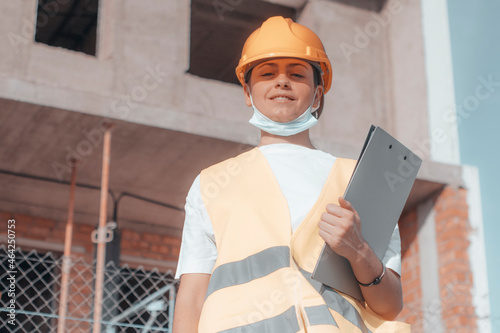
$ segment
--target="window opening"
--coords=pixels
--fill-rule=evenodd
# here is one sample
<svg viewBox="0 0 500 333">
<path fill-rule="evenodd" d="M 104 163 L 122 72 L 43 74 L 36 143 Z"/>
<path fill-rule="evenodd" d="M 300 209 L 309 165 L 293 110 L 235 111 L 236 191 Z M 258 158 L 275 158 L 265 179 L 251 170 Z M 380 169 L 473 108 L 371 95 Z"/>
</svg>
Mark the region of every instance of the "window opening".
<svg viewBox="0 0 500 333">
<path fill-rule="evenodd" d="M 96 51 L 98 11 L 99 0 L 38 0 L 37 17 L 35 37 L 35 41 L 52 46 L 59 47 L 95 56 Z"/>
<path fill-rule="evenodd" d="M 243 45 L 247 37 L 269 17 L 280 15 L 295 20 L 297 15 L 295 9 L 258 0 L 191 0 L 191 7 L 190 65 L 188 72 L 201 77 L 239 84 L 234 70 L 238 63 Z"/>
</svg>

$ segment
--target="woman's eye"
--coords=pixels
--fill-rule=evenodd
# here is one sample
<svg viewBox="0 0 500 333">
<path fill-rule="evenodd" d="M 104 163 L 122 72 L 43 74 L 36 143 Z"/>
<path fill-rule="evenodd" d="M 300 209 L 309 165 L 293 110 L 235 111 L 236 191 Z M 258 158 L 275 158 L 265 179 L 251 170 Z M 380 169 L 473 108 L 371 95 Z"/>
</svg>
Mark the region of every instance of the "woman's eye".
<svg viewBox="0 0 500 333">
<path fill-rule="evenodd" d="M 271 76 L 274 74 L 270 72 L 265 72 L 267 73 L 263 73 L 262 76 Z"/>
<path fill-rule="evenodd" d="M 299 72 L 300 73 L 291 73 L 290 76 L 301 78 L 306 77 L 303 75 Z"/>
</svg>

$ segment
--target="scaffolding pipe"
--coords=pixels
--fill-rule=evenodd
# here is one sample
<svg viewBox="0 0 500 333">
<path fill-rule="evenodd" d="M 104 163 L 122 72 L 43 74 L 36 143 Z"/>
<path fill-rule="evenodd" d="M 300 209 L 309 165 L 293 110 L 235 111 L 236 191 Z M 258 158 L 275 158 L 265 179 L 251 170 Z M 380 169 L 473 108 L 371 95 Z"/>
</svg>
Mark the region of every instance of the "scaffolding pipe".
<svg viewBox="0 0 500 333">
<path fill-rule="evenodd" d="M 106 237 L 107 203 L 107 199 L 109 180 L 110 152 L 111 140 L 111 131 L 113 127 L 113 124 L 106 124 L 106 131 L 104 135 L 103 150 L 102 172 L 100 205 L 99 226 L 97 232 L 97 247 L 96 270 L 95 292 L 94 307 L 94 314 L 93 319 L 94 323 L 93 328 L 93 333 L 100 333 L 101 331 L 102 305 L 103 293 L 104 271 L 106 246 Z"/>
<path fill-rule="evenodd" d="M 59 305 L 59 310 L 58 333 L 64 333 L 65 324 L 66 320 L 67 306 L 68 290 L 69 276 L 72 263 L 71 260 L 71 252 L 73 231 L 74 209 L 74 205 L 76 182 L 76 169 L 77 161 L 72 159 L 72 168 L 69 200 L 68 209 L 68 217 L 65 232 L 64 252 L 62 266 L 62 272 L 61 291 Z"/>
</svg>

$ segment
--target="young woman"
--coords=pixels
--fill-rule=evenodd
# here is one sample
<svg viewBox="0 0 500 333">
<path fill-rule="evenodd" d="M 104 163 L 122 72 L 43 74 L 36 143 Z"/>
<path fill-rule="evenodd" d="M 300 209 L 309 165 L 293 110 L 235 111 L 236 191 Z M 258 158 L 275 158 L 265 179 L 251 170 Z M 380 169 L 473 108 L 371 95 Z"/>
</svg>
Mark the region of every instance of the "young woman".
<svg viewBox="0 0 500 333">
<path fill-rule="evenodd" d="M 246 40 L 236 73 L 243 86 L 246 103 L 254 112 L 250 122 L 262 131 L 259 147 L 203 170 L 195 180 L 187 197 L 185 222 L 177 275 L 181 279 L 174 317 L 174 332 L 409 332 L 409 325 L 392 321 L 402 309 L 402 293 L 400 279 L 400 246 L 399 231 L 396 227 L 384 259 L 380 261 L 360 233 L 360 219 L 354 207 L 341 197 L 353 170 L 356 161 L 339 158 L 315 149 L 309 138 L 309 129 L 317 122 L 323 106 L 323 94 L 330 90 L 332 74 L 331 66 L 320 40 L 311 30 L 288 19 L 272 16 Z M 349 260 L 362 291 L 366 305 L 311 279 L 311 275 L 325 241 L 336 252 Z"/>
</svg>

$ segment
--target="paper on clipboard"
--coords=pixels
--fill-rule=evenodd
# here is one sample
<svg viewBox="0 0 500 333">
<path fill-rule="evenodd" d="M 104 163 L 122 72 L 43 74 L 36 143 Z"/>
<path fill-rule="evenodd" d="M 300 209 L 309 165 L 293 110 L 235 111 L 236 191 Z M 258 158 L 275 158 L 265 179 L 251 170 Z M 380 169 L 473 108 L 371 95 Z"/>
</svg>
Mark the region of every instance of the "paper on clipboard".
<svg viewBox="0 0 500 333">
<path fill-rule="evenodd" d="M 371 126 L 352 176 L 344 195 L 345 199 L 350 202 L 361 218 L 361 231 L 363 236 L 380 260 L 382 260 L 397 222 L 403 209 L 422 162 L 421 159 L 389 134 L 379 127 Z M 312 275 L 313 279 L 360 300 L 363 300 L 362 293 L 348 260 L 337 254 L 325 244 Z"/>
</svg>

